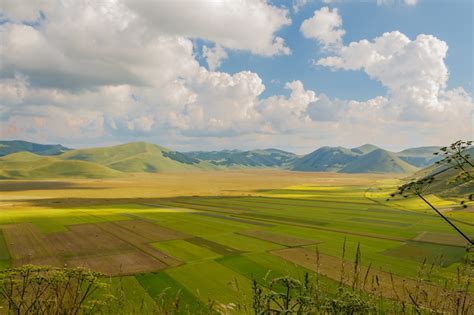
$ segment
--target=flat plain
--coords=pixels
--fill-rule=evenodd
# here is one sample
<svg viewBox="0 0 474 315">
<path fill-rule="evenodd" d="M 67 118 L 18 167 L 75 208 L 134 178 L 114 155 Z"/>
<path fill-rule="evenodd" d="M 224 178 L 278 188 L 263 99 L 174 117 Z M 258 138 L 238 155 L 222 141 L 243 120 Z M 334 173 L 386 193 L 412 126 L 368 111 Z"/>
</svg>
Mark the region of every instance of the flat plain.
<svg viewBox="0 0 474 315">
<path fill-rule="evenodd" d="M 164 290 L 174 294 L 179 291 L 187 304 L 200 309 L 211 299 L 224 303 L 249 300 L 252 279 L 262 283 L 264 278 L 288 275 L 301 278 L 304 273 L 319 268 L 328 287 L 342 276 L 333 267 L 342 263 L 342 249 L 345 243 L 344 258 L 347 264 L 355 260 L 356 248 L 360 244 L 364 269 L 370 267 L 382 277 L 393 274 L 396 283 L 410 283 L 417 275 L 423 257 L 439 266 L 435 271 L 433 287 L 455 276 L 455 268 L 464 254 L 464 242 L 438 217 L 417 200 L 409 198 L 399 201 L 385 201 L 400 181 L 393 175 L 318 173 L 305 173 L 269 170 L 224 171 L 152 174 L 132 174 L 127 179 L 49 180 L 4 180 L 0 182 L 0 269 L 27 263 L 85 267 L 108 274 L 114 287 L 126 286 L 132 296 L 143 295 L 139 300 L 148 305 Z M 468 235 L 474 235 L 474 214 L 470 209 L 460 210 L 454 200 L 445 200 L 435 196 L 426 196 L 456 221 Z M 317 251 L 321 258 L 318 267 L 315 258 Z"/>
</svg>

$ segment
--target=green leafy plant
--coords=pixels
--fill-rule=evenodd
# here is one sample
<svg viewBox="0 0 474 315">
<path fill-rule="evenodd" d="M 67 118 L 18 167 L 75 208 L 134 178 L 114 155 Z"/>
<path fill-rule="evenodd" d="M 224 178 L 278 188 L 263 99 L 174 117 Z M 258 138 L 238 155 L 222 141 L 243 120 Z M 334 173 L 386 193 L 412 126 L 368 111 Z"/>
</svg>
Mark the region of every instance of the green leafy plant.
<svg viewBox="0 0 474 315">
<path fill-rule="evenodd" d="M 457 226 L 450 220 L 438 209 L 430 202 L 425 198 L 424 194 L 429 188 L 431 184 L 437 180 L 437 176 L 451 169 L 459 170 L 458 174 L 455 178 L 455 180 L 464 184 L 469 183 L 474 180 L 473 171 L 474 162 L 472 161 L 470 156 L 467 152 L 468 149 L 472 148 L 472 141 L 463 141 L 459 140 L 449 146 L 440 148 L 439 152 L 433 154 L 443 156 L 443 158 L 435 163 L 438 164 L 448 166 L 436 172 L 422 178 L 414 179 L 398 187 L 398 191 L 391 194 L 391 198 L 401 197 L 406 198 L 412 196 L 416 196 L 419 198 L 433 210 L 460 235 L 472 246 L 474 246 L 474 241 L 469 237 Z M 474 200 L 474 194 L 470 194 L 468 197 L 468 201 L 464 200 L 460 201 L 461 206 L 467 207 L 467 202 Z M 389 201 L 390 197 L 386 200 Z"/>
<path fill-rule="evenodd" d="M 106 305 L 108 300 L 114 298 L 107 294 L 97 297 L 93 295 L 100 289 L 104 289 L 108 286 L 101 280 L 102 274 L 81 269 L 58 268 L 28 265 L 24 266 L 0 271 L 0 296 L 2 300 L 3 307 L 13 314 L 92 314 L 102 307 Z"/>
</svg>

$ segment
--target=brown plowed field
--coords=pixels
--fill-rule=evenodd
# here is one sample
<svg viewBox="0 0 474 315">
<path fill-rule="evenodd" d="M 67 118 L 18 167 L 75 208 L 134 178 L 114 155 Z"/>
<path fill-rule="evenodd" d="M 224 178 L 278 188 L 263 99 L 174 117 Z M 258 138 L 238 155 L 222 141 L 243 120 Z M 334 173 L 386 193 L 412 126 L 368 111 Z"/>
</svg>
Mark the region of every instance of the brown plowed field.
<svg viewBox="0 0 474 315">
<path fill-rule="evenodd" d="M 68 266 L 78 267 L 82 267 L 114 276 L 119 275 L 128 275 L 136 273 L 141 273 L 157 271 L 163 269 L 168 266 L 166 264 L 136 249 L 131 249 L 120 253 L 100 255 L 96 255 L 77 257 L 68 260 L 67 262 Z"/>
<path fill-rule="evenodd" d="M 12 224 L 0 226 L 13 262 L 14 266 L 29 264 L 60 266 L 68 265 L 82 267 L 112 275 L 121 275 L 142 272 L 158 271 L 168 266 L 179 266 L 180 261 L 158 250 L 150 245 L 151 242 L 185 238 L 185 234 L 165 228 L 146 221 L 136 220 L 100 223 L 92 224 L 81 224 L 68 226 L 68 231 L 45 234 L 39 232 L 35 225 L 30 223 Z"/>
</svg>

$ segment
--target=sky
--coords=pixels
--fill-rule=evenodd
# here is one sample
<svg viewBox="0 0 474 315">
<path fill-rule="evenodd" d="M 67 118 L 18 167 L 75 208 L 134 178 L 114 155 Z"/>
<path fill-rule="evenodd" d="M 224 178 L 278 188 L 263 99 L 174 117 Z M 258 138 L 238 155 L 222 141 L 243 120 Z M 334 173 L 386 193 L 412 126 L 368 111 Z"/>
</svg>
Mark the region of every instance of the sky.
<svg viewBox="0 0 474 315">
<path fill-rule="evenodd" d="M 468 0 L 200 0 L 2 0 L 0 7 L 0 139 L 5 140 L 19 139 L 42 143 L 59 143 L 72 147 L 91 147 L 137 141 L 147 141 L 183 151 L 233 149 L 278 148 L 298 153 L 306 153 L 324 145 L 353 147 L 369 143 L 393 150 L 419 146 L 448 144 L 459 139 L 473 139 L 473 2 Z"/>
</svg>

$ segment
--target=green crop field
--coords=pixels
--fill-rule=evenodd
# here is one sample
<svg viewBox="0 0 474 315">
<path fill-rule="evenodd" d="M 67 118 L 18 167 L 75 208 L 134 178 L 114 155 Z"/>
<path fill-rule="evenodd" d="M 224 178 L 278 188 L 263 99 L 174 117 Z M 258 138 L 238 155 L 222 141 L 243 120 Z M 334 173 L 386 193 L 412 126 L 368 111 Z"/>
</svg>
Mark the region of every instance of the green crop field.
<svg viewBox="0 0 474 315">
<path fill-rule="evenodd" d="M 103 272 L 109 276 L 113 295 L 124 297 L 127 302 L 114 301 L 123 311 L 138 305 L 144 313 L 166 296 L 171 299 L 177 296 L 191 309 L 204 311 L 209 301 L 250 305 L 252 280 L 264 284 L 269 280 L 287 275 L 300 279 L 317 268 L 317 263 L 304 261 L 297 255 L 289 256 L 286 250 L 322 254 L 321 268 L 328 271 L 319 278 L 326 287 L 335 288 L 338 278 L 329 271 L 342 262 L 342 251 L 345 243 L 344 260 L 353 261 L 359 244 L 362 265 L 410 281 L 415 278 L 424 259 L 439 266 L 434 272 L 434 278 L 441 282 L 455 277 L 455 266 L 459 264 L 464 254 L 464 241 L 434 213 L 417 200 L 409 198 L 401 201 L 386 201 L 387 196 L 395 189 L 398 181 L 389 175 L 357 175 L 306 172 L 256 171 L 229 171 L 183 174 L 135 174 L 125 179 L 95 180 L 1 181 L 0 214 L 0 269 L 30 263 L 63 266 L 82 266 Z M 474 217 L 472 212 L 458 208 L 455 202 L 432 195 L 429 199 L 442 209 L 448 217 L 456 219 L 468 235 L 474 235 Z"/>
</svg>

